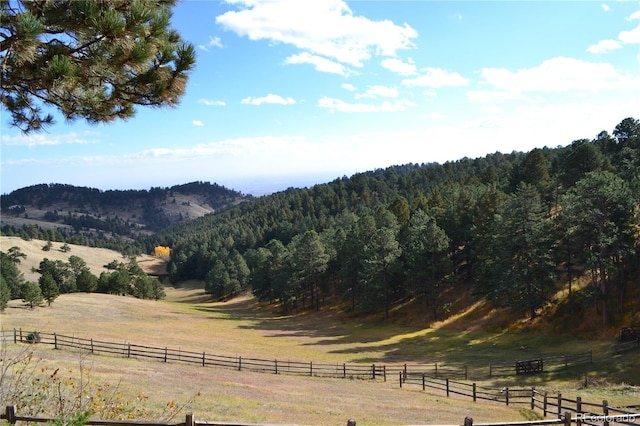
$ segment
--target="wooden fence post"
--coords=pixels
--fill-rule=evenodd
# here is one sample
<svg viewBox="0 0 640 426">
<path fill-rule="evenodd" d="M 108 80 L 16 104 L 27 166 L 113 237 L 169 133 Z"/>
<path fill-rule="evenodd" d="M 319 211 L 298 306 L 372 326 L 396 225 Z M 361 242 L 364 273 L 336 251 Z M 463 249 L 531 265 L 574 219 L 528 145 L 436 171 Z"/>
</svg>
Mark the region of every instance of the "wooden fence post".
<svg viewBox="0 0 640 426">
<path fill-rule="evenodd" d="M 565 412 L 562 418 L 565 426 L 571 426 L 572 421 L 571 417 L 571 413 L 568 411 L 566 412 Z"/>
<path fill-rule="evenodd" d="M 6 406 L 6 410 L 5 417 L 6 421 L 11 424 L 16 424 L 16 420 L 15 407 L 13 406 Z"/>
<path fill-rule="evenodd" d="M 53 333 L 53 347 L 56 349 L 58 349 L 58 335 L 57 333 Z"/>
<path fill-rule="evenodd" d="M 127 347 L 127 358 L 130 358 L 131 356 L 131 344 L 132 343 L 128 342 Z"/>
<path fill-rule="evenodd" d="M 548 398 L 548 393 L 546 390 L 544 394 L 543 407 L 543 414 L 545 418 L 547 416 Z"/>
<path fill-rule="evenodd" d="M 166 347 L 165 346 L 164 359 L 165 364 L 167 361 L 168 352 L 168 348 Z"/>
<path fill-rule="evenodd" d="M 241 356 L 238 356 L 238 371 L 241 371 L 242 365 L 242 360 Z"/>
<path fill-rule="evenodd" d="M 403 380 L 403 374 L 401 370 L 399 373 L 399 382 L 400 388 L 402 388 Z"/>
<path fill-rule="evenodd" d="M 23 335 L 22 328 L 19 329 L 20 338 L 20 342 L 23 342 Z"/>
<path fill-rule="evenodd" d="M 437 380 L 438 376 L 438 367 L 437 363 L 438 362 L 434 363 L 435 377 Z"/>
<path fill-rule="evenodd" d="M 14 344 L 18 343 L 17 342 L 17 331 L 15 327 L 14 329 Z"/>
<path fill-rule="evenodd" d="M 94 353 L 94 346 L 93 339 L 92 337 L 90 341 L 91 347 L 91 353 Z"/>
<path fill-rule="evenodd" d="M 473 400 L 475 403 L 477 399 L 476 388 L 476 384 L 475 381 L 472 385 Z"/>
<path fill-rule="evenodd" d="M 347 379 L 346 378 L 346 363 L 343 363 L 343 378 Z"/>
<path fill-rule="evenodd" d="M 185 426 L 195 426 L 195 418 L 193 413 L 187 413 L 186 416 Z"/>
<path fill-rule="evenodd" d="M 473 418 L 469 417 L 465 417 L 464 422 L 464 426 L 473 426 Z"/>
<path fill-rule="evenodd" d="M 561 393 L 558 393 L 557 400 L 557 410 L 558 418 L 562 418 L 562 398 Z"/>
<path fill-rule="evenodd" d="M 422 390 L 424 391 L 426 388 L 425 378 L 425 374 L 423 372 L 422 377 Z"/>
<path fill-rule="evenodd" d="M 202 362 L 202 363 L 203 368 L 206 364 L 206 352 L 203 351 Z"/>
<path fill-rule="evenodd" d="M 507 386 L 505 389 L 505 400 L 507 407 L 509 404 L 509 389 Z"/>
<path fill-rule="evenodd" d="M 313 374 L 313 363 L 311 360 L 310 365 L 310 373 L 309 373 L 312 378 Z"/>
<path fill-rule="evenodd" d="M 448 397 L 450 396 L 449 387 L 449 378 L 446 378 L 446 382 L 445 380 L 446 386 L 446 396 Z"/>
<path fill-rule="evenodd" d="M 536 392 L 535 387 L 532 387 L 531 390 L 531 402 L 530 409 L 533 410 L 534 410 L 535 406 L 535 398 Z"/>
<path fill-rule="evenodd" d="M 576 398 L 576 409 L 577 425 L 580 426 L 582 425 L 581 417 L 582 411 L 582 403 L 581 398 L 582 397 L 578 396 Z"/>
<path fill-rule="evenodd" d="M 275 373 L 277 376 L 278 372 L 278 363 L 277 359 L 274 360 L 275 369 Z"/>
<path fill-rule="evenodd" d="M 609 414 L 608 406 L 608 402 L 607 400 L 603 400 L 602 405 L 603 416 L 605 420 L 603 424 L 603 426 L 609 426 L 609 421 L 606 420 Z"/>
<path fill-rule="evenodd" d="M 372 379 L 375 380 L 376 378 L 376 368 L 375 364 L 372 364 Z"/>
<path fill-rule="evenodd" d="M 489 376 L 491 379 L 492 375 L 492 363 L 490 363 L 489 368 Z"/>
<path fill-rule="evenodd" d="M 387 380 L 386 369 L 386 365 L 383 365 L 383 377 L 385 383 Z"/>
<path fill-rule="evenodd" d="M 347 423 L 347 426 L 356 426 L 356 420 L 354 419 L 349 419 Z"/>
</svg>

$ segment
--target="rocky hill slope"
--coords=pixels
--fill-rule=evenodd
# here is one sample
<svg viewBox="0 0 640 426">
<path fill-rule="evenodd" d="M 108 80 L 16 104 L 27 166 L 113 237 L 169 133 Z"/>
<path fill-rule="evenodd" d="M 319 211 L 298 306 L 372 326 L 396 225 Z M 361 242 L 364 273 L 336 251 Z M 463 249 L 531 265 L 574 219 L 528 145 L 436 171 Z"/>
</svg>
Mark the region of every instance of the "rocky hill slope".
<svg viewBox="0 0 640 426">
<path fill-rule="evenodd" d="M 81 233 L 88 237 L 107 236 L 133 237 L 151 233 L 168 226 L 188 221 L 238 204 L 249 198 L 239 192 L 206 182 L 195 182 L 166 188 L 152 188 L 148 190 L 133 190 L 121 191 L 117 190 L 101 191 L 97 189 L 59 184 L 42 184 L 23 188 L 1 196 L 0 203 L 2 207 L 2 229 L 5 234 L 18 233 L 35 227 L 52 232 L 60 232 L 66 235 Z"/>
</svg>

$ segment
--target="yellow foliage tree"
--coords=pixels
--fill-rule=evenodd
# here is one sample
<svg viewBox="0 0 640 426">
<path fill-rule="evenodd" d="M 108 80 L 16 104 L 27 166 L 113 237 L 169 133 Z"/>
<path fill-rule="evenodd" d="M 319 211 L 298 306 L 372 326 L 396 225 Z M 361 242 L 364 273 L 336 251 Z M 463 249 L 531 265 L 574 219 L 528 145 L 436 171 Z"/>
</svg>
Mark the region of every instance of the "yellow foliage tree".
<svg viewBox="0 0 640 426">
<path fill-rule="evenodd" d="M 169 247 L 161 246 L 156 246 L 154 249 L 154 254 L 156 257 L 165 258 L 169 258 L 171 253 L 171 249 Z"/>
</svg>

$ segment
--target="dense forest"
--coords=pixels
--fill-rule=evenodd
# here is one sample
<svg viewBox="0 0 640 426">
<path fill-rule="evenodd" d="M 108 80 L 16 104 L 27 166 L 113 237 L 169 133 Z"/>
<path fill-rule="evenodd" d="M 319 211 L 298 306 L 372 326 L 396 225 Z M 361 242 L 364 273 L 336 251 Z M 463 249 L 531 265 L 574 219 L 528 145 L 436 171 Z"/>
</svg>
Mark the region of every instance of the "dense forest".
<svg viewBox="0 0 640 426">
<path fill-rule="evenodd" d="M 407 300 L 423 300 L 427 315 L 438 318 L 446 308 L 441 299 L 443 292 L 454 287 L 488 299 L 498 307 L 516 309 L 534 318 L 562 286 L 568 287 L 570 309 L 578 314 L 595 305 L 604 325 L 637 315 L 640 300 L 628 301 L 628 295 L 640 296 L 640 224 L 638 211 L 640 196 L 640 120 L 626 117 L 610 133 L 604 130 L 592 140 L 578 140 L 565 147 L 535 149 L 527 153 L 495 154 L 440 164 L 406 164 L 354 175 L 304 189 L 289 189 L 168 229 L 140 241 L 149 251 L 159 244 L 171 247 L 170 278 L 175 282 L 191 279 L 203 280 L 206 291 L 222 300 L 250 288 L 259 299 L 280 304 L 284 310 L 317 309 L 330 304 L 342 304 L 357 312 L 379 312 L 388 315 L 391 308 Z M 589 280 L 589 285 L 571 291 L 578 277 Z"/>
<path fill-rule="evenodd" d="M 215 186 L 192 183 L 189 192 L 221 190 L 226 209 L 176 225 L 159 224 L 158 232 L 125 240 L 120 234 L 108 241 L 127 254 L 142 251 L 151 253 L 159 246 L 171 247 L 169 274 L 174 283 L 192 279 L 202 280 L 206 292 L 222 300 L 249 289 L 261 300 L 276 304 L 286 311 L 306 310 L 338 305 L 357 313 L 379 313 L 388 316 L 391 309 L 410 300 L 424 305 L 424 315 L 437 320 L 448 313 L 444 294 L 451 291 L 489 300 L 495 307 L 515 310 L 533 319 L 552 303 L 559 289 L 567 289 L 566 310 L 579 319 L 586 311 L 596 312 L 604 325 L 640 321 L 640 119 L 624 118 L 611 132 L 603 131 L 592 140 L 577 140 L 564 147 L 535 149 L 529 152 L 496 153 L 474 159 L 465 158 L 442 164 L 408 164 L 361 173 L 308 188 L 294 188 L 255 199 Z M 45 185 L 20 190 L 2 198 L 3 209 L 31 203 L 44 206 L 70 191 L 65 186 Z M 78 191 L 76 203 L 87 207 L 127 202 L 139 191 L 120 192 Z M 26 238 L 41 238 L 42 229 L 32 226 L 17 231 Z M 146 191 L 143 197 L 168 196 L 179 187 Z M 105 243 L 92 239 L 92 245 Z"/>
</svg>

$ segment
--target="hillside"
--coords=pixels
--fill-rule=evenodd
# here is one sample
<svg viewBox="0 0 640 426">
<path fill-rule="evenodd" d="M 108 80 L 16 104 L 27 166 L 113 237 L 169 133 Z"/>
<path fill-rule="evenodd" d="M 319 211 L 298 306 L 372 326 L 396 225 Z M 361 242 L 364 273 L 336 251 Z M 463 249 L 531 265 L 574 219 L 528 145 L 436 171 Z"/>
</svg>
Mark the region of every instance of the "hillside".
<svg viewBox="0 0 640 426">
<path fill-rule="evenodd" d="M 118 238 L 124 238 L 130 241 L 141 235 L 148 235 L 172 224 L 184 223 L 199 217 L 226 209 L 250 198 L 240 193 L 215 184 L 194 182 L 167 188 L 153 188 L 149 190 L 101 191 L 97 189 L 58 184 L 44 184 L 23 188 L 1 196 L 2 216 L 1 222 L 3 235 L 25 233 L 33 238 L 39 237 L 45 239 L 39 229 L 52 241 L 73 241 L 85 244 L 90 241 Z"/>
<path fill-rule="evenodd" d="M 172 249 L 167 271 L 172 284 L 195 280 L 203 283 L 204 290 L 216 299 L 227 300 L 247 291 L 285 313 L 336 310 L 356 316 L 381 316 L 387 320 L 408 306 L 415 306 L 423 321 L 436 323 L 461 313 L 460 307 L 483 303 L 486 308 L 509 312 L 510 323 L 545 324 L 546 317 L 554 316 L 548 325 L 559 333 L 578 332 L 585 336 L 611 338 L 620 327 L 640 324 L 638 302 L 640 287 L 640 120 L 625 117 L 611 132 L 603 131 L 594 138 L 574 141 L 565 147 L 535 149 L 529 152 L 497 153 L 474 159 L 465 158 L 443 164 L 406 164 L 357 174 L 308 188 L 294 188 L 259 198 L 227 197 L 223 208 L 192 220 L 171 224 L 169 208 L 204 206 L 203 190 L 213 189 L 228 197 L 229 191 L 207 184 L 194 184 L 162 190 L 110 192 L 46 185 L 18 191 L 3 198 L 4 207 L 24 217 L 20 210 L 27 205 L 60 224 L 69 216 L 70 222 L 99 220 L 118 232 L 114 240 L 96 239 L 88 243 L 109 243 L 123 253 L 151 253 L 158 244 Z M 54 201 L 83 206 L 84 216 L 50 210 Z M 56 234 L 23 227 L 20 237 L 56 240 Z M 153 234 L 150 227 L 131 223 L 142 218 L 158 226 Z M 108 221 L 99 219 L 105 211 L 111 212 Z M 191 194 L 189 199 L 178 197 L 185 192 Z M 149 218 L 164 218 L 156 223 Z"/>
<path fill-rule="evenodd" d="M 0 236 L 0 250 L 5 253 L 12 247 L 17 247 L 26 255 L 17 266 L 24 276 L 24 280 L 37 282 L 40 276 L 35 270 L 39 268 L 40 262 L 45 258 L 54 261 L 68 262 L 70 256 L 74 255 L 83 259 L 93 275 L 99 276 L 102 272 L 110 272 L 103 266 L 115 261 L 121 262 L 126 261 L 121 254 L 113 250 L 102 248 L 93 248 L 81 245 L 69 244 L 70 249 L 67 253 L 59 249 L 63 243 L 55 243 L 49 252 L 42 249 L 46 242 L 42 240 L 27 240 L 17 237 Z M 142 255 L 137 257 L 138 262 L 145 272 L 156 275 L 158 274 L 158 268 L 164 268 L 164 262 L 155 257 L 148 255 Z"/>
</svg>

